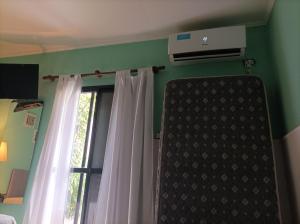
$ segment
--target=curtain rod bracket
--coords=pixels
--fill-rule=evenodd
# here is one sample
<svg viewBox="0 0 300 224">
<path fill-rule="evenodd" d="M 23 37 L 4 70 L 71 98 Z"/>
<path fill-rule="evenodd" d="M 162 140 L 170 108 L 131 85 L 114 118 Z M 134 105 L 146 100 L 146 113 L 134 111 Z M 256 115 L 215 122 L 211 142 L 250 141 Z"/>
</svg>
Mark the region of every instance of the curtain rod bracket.
<svg viewBox="0 0 300 224">
<path fill-rule="evenodd" d="M 100 78 L 103 76 L 100 71 L 101 70 L 95 70 L 95 72 L 94 72 L 97 77 Z"/>
</svg>

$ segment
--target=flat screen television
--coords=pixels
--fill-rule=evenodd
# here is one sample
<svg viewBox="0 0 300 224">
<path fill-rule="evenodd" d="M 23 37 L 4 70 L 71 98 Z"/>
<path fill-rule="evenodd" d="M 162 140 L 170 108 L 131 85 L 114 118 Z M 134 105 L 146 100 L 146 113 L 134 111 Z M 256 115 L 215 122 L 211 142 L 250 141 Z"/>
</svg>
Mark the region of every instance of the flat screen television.
<svg viewBox="0 0 300 224">
<path fill-rule="evenodd" d="M 0 63 L 0 99 L 37 99 L 38 95 L 39 65 L 37 64 L 6 64 Z"/>
</svg>

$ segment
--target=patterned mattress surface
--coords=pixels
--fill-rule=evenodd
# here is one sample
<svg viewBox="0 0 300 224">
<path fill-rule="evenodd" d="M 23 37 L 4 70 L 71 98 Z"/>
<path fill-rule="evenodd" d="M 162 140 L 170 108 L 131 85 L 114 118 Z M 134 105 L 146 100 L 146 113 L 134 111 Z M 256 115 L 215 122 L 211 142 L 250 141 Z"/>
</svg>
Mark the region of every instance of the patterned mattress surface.
<svg viewBox="0 0 300 224">
<path fill-rule="evenodd" d="M 275 224 L 279 223 L 276 186 L 272 147 L 266 100 L 263 83 L 257 78 L 253 76 L 233 76 L 229 77 L 197 78 L 170 81 L 166 88 L 164 104 L 162 145 L 160 151 L 160 161 L 158 187 L 157 214 L 157 224 L 169 223 L 204 224 L 258 224 L 262 223 Z"/>
</svg>

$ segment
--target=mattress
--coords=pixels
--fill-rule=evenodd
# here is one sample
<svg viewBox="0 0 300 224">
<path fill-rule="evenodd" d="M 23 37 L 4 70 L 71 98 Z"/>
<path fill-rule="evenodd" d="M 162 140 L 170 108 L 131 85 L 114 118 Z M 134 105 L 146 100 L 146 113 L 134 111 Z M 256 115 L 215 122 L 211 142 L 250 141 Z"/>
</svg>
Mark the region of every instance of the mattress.
<svg viewBox="0 0 300 224">
<path fill-rule="evenodd" d="M 0 224 L 16 224 L 16 222 L 14 218 L 10 216 L 6 215 L 0 214 Z"/>
<path fill-rule="evenodd" d="M 199 224 L 268 223 L 276 224 L 280 223 L 272 146 L 270 128 L 264 88 L 261 80 L 253 76 L 230 76 L 225 77 L 195 78 L 170 81 L 166 86 L 162 128 L 162 141 L 160 149 L 156 207 L 156 224 L 184 223 L 189 224 L 195 223 Z"/>
</svg>

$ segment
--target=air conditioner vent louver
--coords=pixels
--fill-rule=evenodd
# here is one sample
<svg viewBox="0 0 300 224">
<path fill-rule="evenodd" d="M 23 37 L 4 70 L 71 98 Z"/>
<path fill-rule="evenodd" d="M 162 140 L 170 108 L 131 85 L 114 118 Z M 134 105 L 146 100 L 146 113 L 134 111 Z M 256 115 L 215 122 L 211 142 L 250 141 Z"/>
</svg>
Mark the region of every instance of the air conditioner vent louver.
<svg viewBox="0 0 300 224">
<path fill-rule="evenodd" d="M 205 51 L 199 51 L 195 52 L 181 53 L 175 54 L 173 55 L 174 59 L 174 61 L 194 60 L 203 59 L 210 59 L 214 58 L 227 57 L 240 56 L 241 52 L 241 49 L 237 48 L 233 49 L 224 49 Z"/>
<path fill-rule="evenodd" d="M 233 27 L 227 27 L 195 31 L 184 33 L 172 35 L 169 38 L 169 56 L 171 63 L 178 64 L 185 64 L 188 62 L 202 62 L 214 60 L 224 60 L 240 58 L 244 56 L 246 44 L 245 26 L 235 26 Z"/>
</svg>

